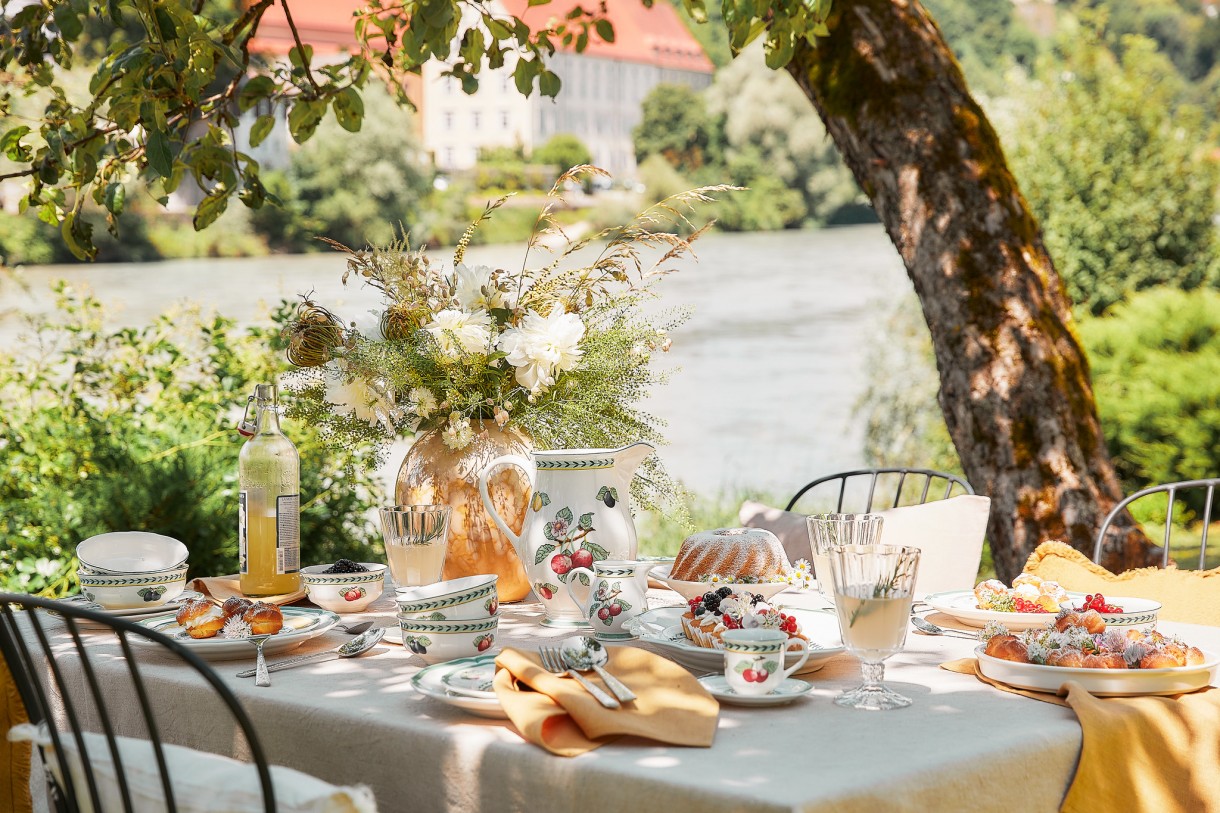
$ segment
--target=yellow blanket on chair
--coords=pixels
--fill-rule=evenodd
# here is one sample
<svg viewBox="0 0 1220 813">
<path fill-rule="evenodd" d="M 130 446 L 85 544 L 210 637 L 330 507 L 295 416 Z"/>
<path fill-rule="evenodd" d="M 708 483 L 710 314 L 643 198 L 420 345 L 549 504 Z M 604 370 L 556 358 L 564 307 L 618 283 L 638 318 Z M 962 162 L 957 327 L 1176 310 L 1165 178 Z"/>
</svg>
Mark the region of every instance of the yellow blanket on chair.
<svg viewBox="0 0 1220 813">
<path fill-rule="evenodd" d="M 1032 553 L 1024 568 L 1025 572 L 1058 582 L 1068 591 L 1088 593 L 1100 592 L 1107 596 L 1120 596 L 1152 599 L 1161 603 L 1160 619 L 1212 626 L 1220 626 L 1220 569 L 1194 571 L 1152 567 L 1133 570 L 1116 575 L 1095 564 L 1080 552 L 1061 542 L 1044 542 Z"/>
<path fill-rule="evenodd" d="M 30 793 L 31 747 L 29 743 L 9 743 L 7 736 L 8 731 L 16 725 L 28 722 L 28 717 L 6 663 L 0 658 L 0 810 L 16 813 L 28 813 L 33 809 Z"/>
</svg>

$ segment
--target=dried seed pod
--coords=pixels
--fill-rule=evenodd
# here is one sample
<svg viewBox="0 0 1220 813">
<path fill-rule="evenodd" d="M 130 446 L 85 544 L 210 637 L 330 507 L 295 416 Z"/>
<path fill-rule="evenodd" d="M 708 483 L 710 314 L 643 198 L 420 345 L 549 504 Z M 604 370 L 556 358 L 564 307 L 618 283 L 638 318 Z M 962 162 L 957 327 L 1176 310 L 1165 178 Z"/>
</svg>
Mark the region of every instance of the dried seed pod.
<svg viewBox="0 0 1220 813">
<path fill-rule="evenodd" d="M 386 339 L 392 341 L 399 341 L 407 339 L 420 325 L 417 315 L 408 307 L 400 303 L 391 306 L 384 311 L 381 318 L 381 330 Z"/>
<path fill-rule="evenodd" d="M 320 366 L 328 362 L 332 357 L 334 349 L 344 342 L 344 332 L 342 322 L 331 312 L 307 300 L 301 306 L 297 315 L 297 319 L 286 328 L 287 347 L 286 354 L 289 362 L 299 367 L 311 367 Z"/>
</svg>

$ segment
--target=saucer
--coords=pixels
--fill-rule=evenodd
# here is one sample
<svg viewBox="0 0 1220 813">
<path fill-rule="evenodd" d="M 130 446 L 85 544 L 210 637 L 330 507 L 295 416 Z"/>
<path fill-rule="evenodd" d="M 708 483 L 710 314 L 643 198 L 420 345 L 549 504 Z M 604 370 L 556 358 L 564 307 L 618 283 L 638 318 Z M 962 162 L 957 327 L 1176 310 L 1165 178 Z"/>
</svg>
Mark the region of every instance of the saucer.
<svg viewBox="0 0 1220 813">
<path fill-rule="evenodd" d="M 810 683 L 792 678 L 784 680 L 773 693 L 762 695 L 743 695 L 736 692 L 730 687 L 723 675 L 712 675 L 698 678 L 699 683 L 718 700 L 730 704 L 746 706 L 773 706 L 787 704 L 809 693 L 813 687 Z"/>
</svg>

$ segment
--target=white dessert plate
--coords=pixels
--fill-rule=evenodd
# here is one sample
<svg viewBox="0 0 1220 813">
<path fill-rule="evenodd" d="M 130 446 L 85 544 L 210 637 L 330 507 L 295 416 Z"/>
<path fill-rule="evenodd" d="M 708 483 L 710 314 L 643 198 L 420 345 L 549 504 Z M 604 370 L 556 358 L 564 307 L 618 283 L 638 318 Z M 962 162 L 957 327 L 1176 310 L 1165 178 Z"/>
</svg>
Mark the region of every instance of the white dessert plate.
<svg viewBox="0 0 1220 813">
<path fill-rule="evenodd" d="M 90 610 L 114 617 L 123 618 L 127 620 L 136 620 L 166 613 L 168 611 L 176 612 L 180 605 L 192 599 L 202 597 L 201 593 L 190 590 L 186 590 L 178 596 L 164 604 L 149 608 L 137 608 L 113 610 L 107 609 L 96 603 L 90 602 L 81 595 L 72 596 L 63 600 Z M 89 624 L 93 623 L 79 618 L 78 623 Z"/>
<path fill-rule="evenodd" d="M 777 594 L 789 588 L 789 584 L 782 582 L 748 583 L 719 582 L 713 585 L 709 582 L 687 581 L 670 578 L 672 563 L 660 565 L 649 570 L 649 576 L 664 583 L 688 601 L 707 592 L 726 586 L 731 588 L 736 592 L 748 592 L 761 595 L 768 601 Z"/>
<path fill-rule="evenodd" d="M 425 667 L 414 675 L 411 682 L 416 691 L 427 696 L 479 716 L 495 719 L 508 719 L 498 699 L 493 694 L 490 698 L 474 697 L 453 692 L 444 681 L 445 676 L 453 672 L 483 667 L 490 664 L 493 670 L 495 655 L 486 654 L 468 658 L 464 658 Z"/>
<path fill-rule="evenodd" d="M 689 669 L 707 672 L 722 672 L 724 668 L 724 656 L 720 650 L 700 647 L 689 641 L 682 629 L 681 620 L 686 608 L 666 607 L 647 611 L 629 623 L 638 632 L 640 642 L 654 645 L 672 660 Z M 792 608 L 780 608 L 785 612 L 795 617 L 804 635 L 808 636 L 811 648 L 809 658 L 797 674 L 807 674 L 820 670 L 828 659 L 845 651 L 841 638 L 837 617 L 833 611 Z M 789 651 L 785 657 L 785 668 L 789 668 L 799 660 L 800 651 Z"/>
<path fill-rule="evenodd" d="M 245 639 L 225 638 L 221 633 L 210 639 L 192 639 L 175 620 L 176 611 L 153 616 L 139 623 L 169 636 L 201 657 L 210 660 L 226 660 L 242 658 L 255 659 L 255 647 Z M 280 607 L 284 617 L 284 626 L 279 633 L 270 636 L 264 645 L 264 653 L 268 655 L 292 650 L 309 640 L 322 634 L 339 622 L 340 616 L 330 611 L 312 608 Z M 137 642 L 149 645 L 155 645 L 150 641 L 136 637 Z"/>
<path fill-rule="evenodd" d="M 1076 681 L 1092 694 L 1099 696 L 1116 696 L 1171 695 L 1195 691 L 1209 685 L 1212 681 L 1213 671 L 1220 663 L 1220 656 L 1207 651 L 1203 652 L 1205 660 L 1201 665 L 1152 669 L 1092 669 L 1051 666 L 1002 660 L 986 655 L 981 645 L 975 651 L 981 673 L 987 677 L 1010 686 L 1037 691 L 1057 692 L 1066 681 Z"/>
<path fill-rule="evenodd" d="M 1004 612 L 980 609 L 972 590 L 959 590 L 928 595 L 923 599 L 926 604 L 954 618 L 967 626 L 982 628 L 989 621 L 997 621 L 1003 624 L 1011 633 L 1040 627 L 1055 619 L 1055 613 L 1026 613 Z M 1155 601 L 1139 598 L 1107 597 L 1107 603 L 1124 608 L 1124 612 L 1102 614 L 1107 626 L 1130 627 L 1147 627 L 1155 624 L 1161 604 Z M 1070 605 L 1076 607 L 1083 603 L 1085 593 L 1069 593 Z"/>
<path fill-rule="evenodd" d="M 494 657 L 492 660 L 446 672 L 441 678 L 442 684 L 451 692 L 462 695 L 487 699 L 492 699 L 496 697 L 492 686 L 495 674 Z"/>
<path fill-rule="evenodd" d="M 699 683 L 719 701 L 735 705 L 748 706 L 774 706 L 789 703 L 809 693 L 813 686 L 807 682 L 790 678 L 784 680 L 772 693 L 763 695 L 747 695 L 739 694 L 731 688 L 723 675 L 712 675 L 699 678 Z"/>
<path fill-rule="evenodd" d="M 181 565 L 188 557 L 188 550 L 181 541 L 160 534 L 132 531 L 101 534 L 82 541 L 76 548 L 77 558 L 85 565 L 100 574 L 135 574 L 168 569 Z"/>
</svg>

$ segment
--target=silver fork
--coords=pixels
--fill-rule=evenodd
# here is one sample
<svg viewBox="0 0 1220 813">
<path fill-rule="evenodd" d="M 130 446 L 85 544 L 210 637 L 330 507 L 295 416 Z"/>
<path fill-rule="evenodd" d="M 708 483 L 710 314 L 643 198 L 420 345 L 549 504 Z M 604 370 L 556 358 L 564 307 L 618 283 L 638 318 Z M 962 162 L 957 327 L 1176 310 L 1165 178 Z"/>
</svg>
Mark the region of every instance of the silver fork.
<svg viewBox="0 0 1220 813">
<path fill-rule="evenodd" d="M 556 647 L 540 647 L 539 652 L 544 668 L 555 674 L 565 674 L 573 678 L 606 708 L 616 709 L 621 708 L 620 703 L 588 680 L 576 670 L 568 669 L 561 653 Z"/>
</svg>

